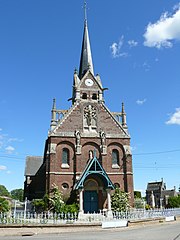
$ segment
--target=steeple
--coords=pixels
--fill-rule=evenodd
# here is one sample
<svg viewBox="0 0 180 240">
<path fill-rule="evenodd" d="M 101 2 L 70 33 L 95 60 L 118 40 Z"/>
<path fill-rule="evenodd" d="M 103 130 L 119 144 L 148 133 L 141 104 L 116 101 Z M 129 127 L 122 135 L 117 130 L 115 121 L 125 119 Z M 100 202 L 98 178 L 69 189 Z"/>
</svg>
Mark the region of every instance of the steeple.
<svg viewBox="0 0 180 240">
<path fill-rule="evenodd" d="M 82 45 L 81 55 L 79 71 L 79 78 L 81 79 L 87 71 L 88 70 L 90 70 L 92 74 L 94 74 L 92 58 L 90 43 L 88 31 L 87 18 L 87 14 L 86 1 L 84 4 L 85 16 L 84 25 L 84 29 Z"/>
</svg>

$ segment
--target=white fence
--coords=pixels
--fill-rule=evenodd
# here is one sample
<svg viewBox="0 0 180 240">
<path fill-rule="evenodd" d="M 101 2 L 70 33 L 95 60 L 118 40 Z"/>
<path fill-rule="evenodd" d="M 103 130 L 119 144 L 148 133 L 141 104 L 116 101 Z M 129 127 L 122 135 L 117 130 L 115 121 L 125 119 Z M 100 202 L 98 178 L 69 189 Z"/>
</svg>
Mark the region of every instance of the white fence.
<svg viewBox="0 0 180 240">
<path fill-rule="evenodd" d="M 141 209 L 137 210 L 132 210 L 125 212 L 113 212 L 113 218 L 118 219 L 134 220 L 145 219 L 163 218 L 170 216 L 180 216 L 180 208 L 175 208 L 171 209 L 161 209 L 145 210 Z"/>
<path fill-rule="evenodd" d="M 45 213 L 27 213 L 21 212 L 23 213 L 15 213 L 17 214 L 9 213 L 0 213 L 0 225 L 7 224 L 31 225 L 46 224 L 71 224 L 76 223 L 79 221 L 78 217 L 78 213 L 61 213 L 59 214 L 47 212 Z M 175 208 L 177 209 L 168 209 L 146 210 L 130 210 L 126 212 L 113 212 L 113 218 L 116 219 L 122 219 L 130 221 L 131 220 L 143 220 L 148 219 L 163 218 L 171 216 L 176 216 L 174 217 L 180 216 L 180 208 Z M 100 222 L 107 220 L 108 220 L 108 217 L 105 212 L 101 212 L 99 213 L 90 213 L 84 215 L 86 215 L 83 221 L 87 223 Z"/>
</svg>

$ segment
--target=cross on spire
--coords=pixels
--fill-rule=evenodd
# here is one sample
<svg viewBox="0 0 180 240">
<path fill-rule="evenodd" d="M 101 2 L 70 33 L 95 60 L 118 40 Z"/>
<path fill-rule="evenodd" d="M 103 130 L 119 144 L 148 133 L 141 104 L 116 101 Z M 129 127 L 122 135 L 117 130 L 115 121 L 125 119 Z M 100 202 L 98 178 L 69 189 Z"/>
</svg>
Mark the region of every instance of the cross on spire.
<svg viewBox="0 0 180 240">
<path fill-rule="evenodd" d="M 87 2 L 84 0 L 84 18 L 86 22 L 87 20 Z"/>
</svg>

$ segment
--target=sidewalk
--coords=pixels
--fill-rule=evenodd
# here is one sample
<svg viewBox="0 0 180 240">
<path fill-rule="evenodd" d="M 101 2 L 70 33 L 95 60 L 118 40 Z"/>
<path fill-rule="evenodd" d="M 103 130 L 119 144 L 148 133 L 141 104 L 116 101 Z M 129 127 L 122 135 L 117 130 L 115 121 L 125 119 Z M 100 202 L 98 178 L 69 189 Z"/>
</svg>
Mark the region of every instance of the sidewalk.
<svg viewBox="0 0 180 240">
<path fill-rule="evenodd" d="M 66 232 L 80 232 L 90 230 L 95 231 L 102 231 L 101 223 L 89 223 L 87 224 L 79 224 L 49 225 L 37 225 L 39 226 L 31 225 L 24 226 L 14 225 L 0 225 L 0 236 L 29 236 L 41 234 L 56 234 Z M 128 227 L 135 227 L 142 226 L 150 224 L 162 224 L 167 223 L 164 219 L 160 218 L 162 219 L 153 219 L 145 220 L 131 221 L 128 223 Z M 179 217 L 174 221 L 170 223 L 172 223 L 178 221 L 180 221 L 180 217 Z"/>
</svg>

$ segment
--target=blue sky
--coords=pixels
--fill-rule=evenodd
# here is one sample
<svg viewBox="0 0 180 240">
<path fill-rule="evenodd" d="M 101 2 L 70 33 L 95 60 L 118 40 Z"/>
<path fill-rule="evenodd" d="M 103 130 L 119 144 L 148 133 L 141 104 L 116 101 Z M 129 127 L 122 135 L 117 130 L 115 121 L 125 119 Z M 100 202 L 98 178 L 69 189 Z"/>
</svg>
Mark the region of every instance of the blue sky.
<svg viewBox="0 0 180 240">
<path fill-rule="evenodd" d="M 88 0 L 88 23 L 95 74 L 99 73 L 104 87 L 110 88 L 105 94 L 106 104 L 111 111 L 121 111 L 121 103 L 124 102 L 127 115 L 127 121 L 131 138 L 131 145 L 133 153 L 134 185 L 136 190 L 145 190 L 148 182 L 164 179 L 168 188 L 179 187 L 180 181 L 180 93 L 180 2 L 173 0 L 149 0 L 125 1 L 113 0 L 109 1 L 95 0 Z M 0 104 L 0 183 L 6 186 L 10 190 L 23 187 L 25 160 L 26 155 L 42 155 L 50 123 L 52 99 L 56 97 L 58 109 L 68 109 L 71 103 L 66 100 L 71 97 L 73 73 L 75 68 L 79 67 L 84 15 L 83 10 L 83 0 L 70 1 L 56 0 L 0 0 L 0 81 L 1 85 Z"/>
</svg>

